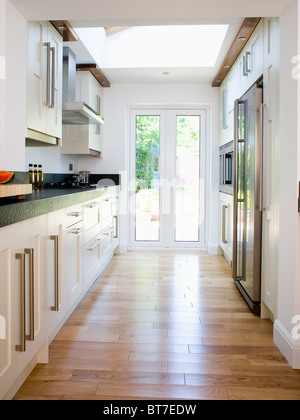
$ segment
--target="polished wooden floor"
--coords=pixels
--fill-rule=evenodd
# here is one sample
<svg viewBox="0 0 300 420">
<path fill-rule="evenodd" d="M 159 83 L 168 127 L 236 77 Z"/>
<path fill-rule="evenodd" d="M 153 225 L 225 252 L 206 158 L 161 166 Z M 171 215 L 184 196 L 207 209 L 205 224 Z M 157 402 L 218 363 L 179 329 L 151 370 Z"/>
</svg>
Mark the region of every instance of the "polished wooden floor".
<svg viewBox="0 0 300 420">
<path fill-rule="evenodd" d="M 129 252 L 128 254 L 116 256 L 65 324 L 50 346 L 50 361 L 48 365 L 37 365 L 27 380 L 16 395 L 14 399 L 91 399 L 114 400 L 153 399 L 266 399 L 270 400 L 289 399 L 300 400 L 300 371 L 293 371 L 273 343 L 271 321 L 263 320 L 252 314 L 231 280 L 231 273 L 227 263 L 222 256 L 210 256 L 205 253 L 157 252 Z"/>
</svg>

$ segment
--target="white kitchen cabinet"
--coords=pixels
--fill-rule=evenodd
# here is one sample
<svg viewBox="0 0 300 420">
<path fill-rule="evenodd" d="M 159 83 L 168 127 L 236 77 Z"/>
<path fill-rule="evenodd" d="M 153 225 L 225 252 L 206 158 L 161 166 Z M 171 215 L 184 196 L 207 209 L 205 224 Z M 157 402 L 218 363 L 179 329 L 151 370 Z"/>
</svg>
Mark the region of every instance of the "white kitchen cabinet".
<svg viewBox="0 0 300 420">
<path fill-rule="evenodd" d="M 20 231 L 13 226 L 9 226 L 1 229 L 0 242 L 0 287 L 1 291 L 0 296 L 0 317 L 1 321 L 0 340 L 0 398 L 2 400 L 21 372 L 21 353 L 15 349 L 20 342 L 19 332 L 20 330 L 20 322 L 19 309 L 20 311 L 19 295 L 20 281 L 19 283 L 20 273 L 19 266 L 15 260 L 15 246 L 20 243 L 21 238 Z"/>
<path fill-rule="evenodd" d="M 227 260 L 231 265 L 232 261 L 233 239 L 233 196 L 228 194 L 220 193 L 219 198 L 219 245 Z"/>
<path fill-rule="evenodd" d="M 63 240 L 63 230 L 64 228 L 63 223 L 65 214 L 65 210 L 58 210 L 60 211 L 53 212 L 48 215 L 48 247 L 47 256 L 48 254 L 47 263 L 47 283 L 48 287 L 47 294 L 48 318 L 48 336 L 52 339 L 58 327 L 65 317 L 67 310 L 67 285 L 63 275 L 62 265 L 63 259 L 63 250 L 62 246 Z"/>
<path fill-rule="evenodd" d="M 47 338 L 47 317 L 45 269 L 47 230 L 45 220 L 46 216 L 23 222 L 1 229 L 0 246 L 0 258 L 1 270 L 0 285 L 1 289 L 0 306 L 0 313 L 4 326 L 0 343 L 0 398 L 6 397 L 9 390 L 19 376 L 29 364 L 46 342 Z"/>
<path fill-rule="evenodd" d="M 263 201 L 262 206 L 264 210 L 262 213 L 262 301 L 272 313 L 275 320 L 277 315 L 278 287 L 278 264 L 279 222 L 279 163 L 280 159 L 279 150 L 279 139 L 278 135 L 279 129 L 279 63 L 279 22 L 277 18 L 266 18 L 264 21 L 264 55 L 265 59 L 264 82 L 264 103 L 263 116 L 264 120 L 263 151 Z"/>
<path fill-rule="evenodd" d="M 83 271 L 82 244 L 83 232 L 82 205 L 77 205 L 66 209 L 63 226 L 62 251 L 63 256 L 62 267 L 62 274 L 63 278 L 66 283 L 67 303 L 68 308 L 72 308 L 78 302 L 83 290 Z"/>
<path fill-rule="evenodd" d="M 263 47 L 264 41 L 264 23 L 262 18 L 237 60 L 238 82 L 238 98 L 242 96 L 263 74 L 264 70 L 264 51 Z"/>
<path fill-rule="evenodd" d="M 63 42 L 61 36 L 51 24 L 50 22 L 28 22 L 28 57 L 27 80 L 27 126 L 28 130 L 27 137 L 41 140 L 56 144 L 58 139 L 62 138 L 62 48 Z"/>
<path fill-rule="evenodd" d="M 98 200 L 94 200 L 90 202 L 84 203 L 84 247 L 83 251 L 84 255 L 84 289 L 89 288 L 99 275 L 113 254 L 118 244 L 119 218 L 118 214 L 118 193 L 109 191 L 101 196 Z"/>
<path fill-rule="evenodd" d="M 108 189 L 93 200 L 66 208 L 0 229 L 0 395 L 0 399 L 12 397 L 28 374 L 37 362 L 46 363 L 48 356 L 48 346 L 63 324 L 87 291 L 109 262 L 118 244 L 118 189 Z"/>
<path fill-rule="evenodd" d="M 102 152 L 103 134 L 103 126 L 94 124 L 90 125 L 63 125 L 63 135 L 61 153 L 64 154 L 76 154 L 100 156 Z M 89 71 L 76 71 L 76 101 L 80 102 L 84 102 L 97 112 L 100 116 L 102 113 L 102 106 L 103 88 Z"/>
</svg>

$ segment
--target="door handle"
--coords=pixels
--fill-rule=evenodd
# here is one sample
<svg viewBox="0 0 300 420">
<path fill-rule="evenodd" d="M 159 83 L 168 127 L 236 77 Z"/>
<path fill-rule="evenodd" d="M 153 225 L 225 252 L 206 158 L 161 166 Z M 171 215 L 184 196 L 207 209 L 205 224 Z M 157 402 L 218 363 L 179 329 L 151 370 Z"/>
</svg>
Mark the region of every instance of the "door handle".
<svg viewBox="0 0 300 420">
<path fill-rule="evenodd" d="M 51 311 L 59 312 L 59 277 L 58 260 L 59 256 L 58 243 L 59 238 L 58 235 L 53 235 L 55 236 L 50 236 L 50 240 L 54 241 L 54 292 L 55 290 L 54 297 L 54 306 L 51 307 Z"/>
<path fill-rule="evenodd" d="M 46 105 L 49 106 L 50 106 L 50 92 L 51 88 L 50 81 L 50 62 L 51 50 L 51 46 L 49 42 L 47 42 L 42 45 L 47 48 L 47 70 L 46 82 L 47 86 L 46 95 Z"/>
<path fill-rule="evenodd" d="M 226 238 L 226 213 L 228 209 L 228 207 L 227 205 L 223 205 L 222 208 L 222 243 L 227 244 L 228 242 Z"/>
<path fill-rule="evenodd" d="M 55 78 L 56 62 L 55 47 L 51 47 L 52 59 L 52 79 L 51 98 L 51 103 L 50 108 L 55 108 L 55 92 L 56 86 L 55 87 L 56 76 Z"/>
<path fill-rule="evenodd" d="M 29 257 L 29 290 L 30 310 L 30 332 L 29 336 L 26 336 L 26 339 L 30 341 L 34 341 L 34 249 L 25 249 L 25 254 L 30 256 Z"/>
<path fill-rule="evenodd" d="M 25 254 L 21 253 L 23 254 L 16 254 L 15 257 L 18 260 L 20 260 L 20 269 L 21 267 L 20 276 L 20 319 L 21 343 L 20 345 L 16 345 L 15 350 L 21 352 L 25 352 L 26 350 L 26 298 L 25 291 L 26 287 L 25 282 Z"/>
<path fill-rule="evenodd" d="M 261 213 L 266 211 L 266 207 L 264 207 L 263 200 L 263 151 L 263 138 L 264 118 L 264 109 L 266 108 L 266 104 L 261 103 L 260 108 L 260 209 Z"/>
</svg>

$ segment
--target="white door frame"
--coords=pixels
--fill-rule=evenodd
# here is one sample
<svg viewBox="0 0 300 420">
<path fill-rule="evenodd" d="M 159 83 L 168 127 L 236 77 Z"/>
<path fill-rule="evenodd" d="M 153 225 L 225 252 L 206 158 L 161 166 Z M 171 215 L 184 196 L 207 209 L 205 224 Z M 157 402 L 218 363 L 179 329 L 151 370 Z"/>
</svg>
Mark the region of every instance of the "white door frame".
<svg viewBox="0 0 300 420">
<path fill-rule="evenodd" d="M 208 246 L 207 243 L 207 234 L 210 221 L 210 197 L 209 193 L 210 189 L 211 165 L 211 147 L 209 147 L 211 140 L 211 105 L 207 104 L 186 104 L 182 105 L 148 104 L 135 104 L 127 106 L 127 147 L 126 172 L 128 177 L 127 182 L 127 229 L 127 240 L 128 248 L 141 249 L 149 248 L 154 249 L 184 249 L 188 248 L 200 251 L 206 251 Z M 179 242 L 170 248 L 165 248 L 165 244 L 152 242 L 148 243 L 137 241 L 132 241 L 132 235 L 130 231 L 132 212 L 132 207 L 136 201 L 132 199 L 133 195 L 132 186 L 130 186 L 130 180 L 135 171 L 135 159 L 133 159 L 133 145 L 135 151 L 135 145 L 132 140 L 133 126 L 135 131 L 135 118 L 132 117 L 134 110 L 140 115 L 161 115 L 160 112 L 173 111 L 178 111 L 184 115 L 193 115 L 193 112 L 200 112 L 204 122 L 201 126 L 201 139 L 203 139 L 201 152 L 201 176 L 204 175 L 202 182 L 203 186 L 203 195 L 205 198 L 205 204 L 203 210 L 204 225 L 202 231 L 201 244 L 189 243 L 181 243 Z M 164 127 L 164 122 L 161 123 Z"/>
</svg>

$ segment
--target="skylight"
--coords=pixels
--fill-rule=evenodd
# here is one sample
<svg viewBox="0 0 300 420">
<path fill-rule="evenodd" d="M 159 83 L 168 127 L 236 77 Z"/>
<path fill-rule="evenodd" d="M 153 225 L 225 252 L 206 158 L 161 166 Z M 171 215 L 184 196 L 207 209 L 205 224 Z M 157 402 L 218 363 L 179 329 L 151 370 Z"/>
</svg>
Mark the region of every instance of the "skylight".
<svg viewBox="0 0 300 420">
<path fill-rule="evenodd" d="M 132 27 L 112 35 L 107 38 L 103 59 L 101 64 L 102 68 L 146 68 L 165 67 L 169 68 L 176 67 L 214 67 L 224 40 L 228 29 L 228 25 L 196 25 L 194 26 L 162 26 L 140 27 Z"/>
</svg>

